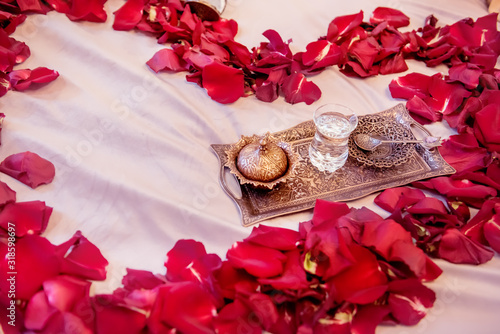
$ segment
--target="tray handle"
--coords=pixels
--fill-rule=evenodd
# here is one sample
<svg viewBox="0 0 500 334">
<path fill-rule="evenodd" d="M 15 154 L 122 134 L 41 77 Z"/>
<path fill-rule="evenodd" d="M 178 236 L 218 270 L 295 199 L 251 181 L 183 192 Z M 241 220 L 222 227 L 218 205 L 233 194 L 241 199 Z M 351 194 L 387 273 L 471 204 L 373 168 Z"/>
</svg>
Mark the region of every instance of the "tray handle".
<svg viewBox="0 0 500 334">
<path fill-rule="evenodd" d="M 410 123 L 410 127 L 413 126 L 417 128 L 429 136 L 432 136 L 432 134 L 423 126 L 418 122 L 412 119 Z"/>
<path fill-rule="evenodd" d="M 219 180 L 220 184 L 226 194 L 234 201 L 239 205 L 242 200 L 242 197 L 239 197 L 235 195 L 228 185 L 226 180 L 225 165 L 220 163 Z"/>
</svg>

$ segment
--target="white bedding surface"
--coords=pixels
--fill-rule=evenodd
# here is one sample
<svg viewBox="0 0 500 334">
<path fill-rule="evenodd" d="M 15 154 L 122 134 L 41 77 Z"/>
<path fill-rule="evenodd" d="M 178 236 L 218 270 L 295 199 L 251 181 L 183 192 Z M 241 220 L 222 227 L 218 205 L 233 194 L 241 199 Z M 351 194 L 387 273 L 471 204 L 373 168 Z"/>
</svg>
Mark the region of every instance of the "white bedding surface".
<svg viewBox="0 0 500 334">
<path fill-rule="evenodd" d="M 107 281 L 93 284 L 95 293 L 110 293 L 119 285 L 126 268 L 143 269 L 163 274 L 165 255 L 179 239 L 194 239 L 202 242 L 209 253 L 216 253 L 223 258 L 233 243 L 247 237 L 251 230 L 241 226 L 237 208 L 218 184 L 218 160 L 209 148 L 212 143 L 234 143 L 242 136 L 282 130 L 311 119 L 313 110 L 323 103 L 334 102 L 349 106 L 359 114 L 368 114 L 387 109 L 400 102 L 389 96 L 388 83 L 403 73 L 362 79 L 346 78 L 335 66 L 312 78 L 324 93 L 320 100 L 309 106 L 302 103 L 290 105 L 281 98 L 272 103 L 261 102 L 251 95 L 227 106 L 211 100 L 203 89 L 185 80 L 185 74 L 155 73 L 144 64 L 162 47 L 153 37 L 137 32 L 113 31 L 113 13 L 123 1 L 111 0 L 105 5 L 109 20 L 105 23 L 74 23 L 58 12 L 32 16 L 12 35 L 31 47 L 32 55 L 20 68 L 48 67 L 59 72 L 60 78 L 41 88 L 24 92 L 11 91 L 0 99 L 0 110 L 7 115 L 2 132 L 1 159 L 18 152 L 33 151 L 56 165 L 56 177 L 52 183 L 33 190 L 6 175 L 0 175 L 0 179 L 16 191 L 18 201 L 42 200 L 54 209 L 45 237 L 57 244 L 66 241 L 78 229 L 100 249 L 109 262 Z M 266 40 L 261 32 L 274 28 L 285 40 L 292 39 L 292 51 L 303 51 L 306 44 L 325 34 L 330 21 L 337 16 L 365 11 L 365 20 L 378 5 L 399 9 L 411 18 L 409 30 L 422 26 L 426 17 L 433 13 L 439 20 L 438 25 L 450 24 L 467 17 L 478 18 L 489 13 L 483 0 L 360 0 L 342 1 L 320 0 L 311 1 L 291 0 L 229 0 L 223 16 L 238 21 L 239 31 L 236 40 L 251 48 Z M 496 255 L 490 262 L 480 266 L 456 265 L 436 260 L 445 273 L 429 286 L 438 293 L 436 305 L 418 326 L 379 327 L 376 333 L 500 333 L 500 256 Z M 311 219 L 312 210 L 268 220 L 265 224 L 296 229 L 299 222 Z M 445 67 L 427 68 L 423 63 L 408 61 L 410 70 L 427 74 L 446 71 Z M 388 215 L 376 206 L 372 195 L 348 204 L 354 207 L 366 206 L 382 215 Z M 447 137 L 454 132 L 442 124 L 426 126 L 434 135 Z"/>
</svg>

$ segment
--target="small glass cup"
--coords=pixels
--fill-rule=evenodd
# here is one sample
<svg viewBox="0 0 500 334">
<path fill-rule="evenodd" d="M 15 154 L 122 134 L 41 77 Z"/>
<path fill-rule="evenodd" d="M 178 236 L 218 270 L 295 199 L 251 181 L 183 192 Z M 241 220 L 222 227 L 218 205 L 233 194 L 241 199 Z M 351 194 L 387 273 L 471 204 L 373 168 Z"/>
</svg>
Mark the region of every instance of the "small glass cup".
<svg viewBox="0 0 500 334">
<path fill-rule="evenodd" d="M 313 119 L 316 126 L 316 132 L 309 148 L 309 155 L 311 163 L 320 171 L 333 172 L 344 166 L 348 156 L 348 139 L 351 133 L 356 127 L 358 123 L 358 117 L 352 110 L 342 105 L 336 104 L 325 104 L 317 109 L 314 114 Z"/>
</svg>

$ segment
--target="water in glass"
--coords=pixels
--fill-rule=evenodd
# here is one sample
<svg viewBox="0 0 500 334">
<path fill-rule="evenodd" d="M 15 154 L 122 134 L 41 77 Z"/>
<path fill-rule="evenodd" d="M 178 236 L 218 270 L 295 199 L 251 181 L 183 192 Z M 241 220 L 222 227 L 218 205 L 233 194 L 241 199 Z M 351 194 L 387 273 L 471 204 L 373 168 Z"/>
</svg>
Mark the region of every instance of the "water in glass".
<svg viewBox="0 0 500 334">
<path fill-rule="evenodd" d="M 346 107 L 339 105 L 325 105 L 317 109 L 314 116 L 314 120 L 316 127 L 316 132 L 313 140 L 309 148 L 309 154 L 311 163 L 321 171 L 333 172 L 342 167 L 345 163 L 348 157 L 348 138 L 357 125 L 357 118 L 355 114 L 348 114 L 352 112 Z"/>
</svg>

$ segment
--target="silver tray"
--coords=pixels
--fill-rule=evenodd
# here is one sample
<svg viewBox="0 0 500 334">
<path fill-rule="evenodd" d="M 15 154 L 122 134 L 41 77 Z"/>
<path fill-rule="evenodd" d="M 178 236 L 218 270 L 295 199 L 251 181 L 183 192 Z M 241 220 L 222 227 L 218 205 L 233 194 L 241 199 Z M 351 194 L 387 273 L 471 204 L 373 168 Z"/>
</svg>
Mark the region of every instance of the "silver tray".
<svg viewBox="0 0 500 334">
<path fill-rule="evenodd" d="M 297 167 L 297 176 L 292 178 L 270 190 L 258 189 L 246 184 L 240 185 L 242 197 L 236 196 L 227 184 L 225 169 L 227 158 L 225 151 L 235 144 L 212 144 L 211 146 L 218 158 L 220 167 L 219 179 L 221 186 L 226 193 L 236 204 L 240 212 L 243 226 L 249 226 L 267 219 L 313 208 L 317 199 L 321 199 L 333 201 L 350 201 L 389 188 L 401 186 L 420 180 L 443 175 L 454 174 L 455 170 L 444 160 L 437 149 L 425 150 L 416 144 L 405 159 L 405 163 L 386 168 L 382 168 L 368 164 L 362 159 L 358 160 L 350 155 L 345 165 L 334 173 L 319 172 L 309 161 L 308 151 L 309 145 L 315 132 L 315 127 L 312 120 L 299 124 L 289 129 L 274 133 L 273 136 L 280 140 L 291 143 L 293 150 L 298 153 L 300 157 Z M 411 131 L 415 128 L 422 131 L 427 135 L 431 135 L 425 128 L 411 118 L 403 103 L 392 108 L 372 115 L 360 116 L 358 118 L 369 117 L 375 115 L 380 116 L 389 123 L 397 122 Z M 354 145 L 351 139 L 349 145 Z M 410 137 L 414 137 L 412 131 Z"/>
</svg>

